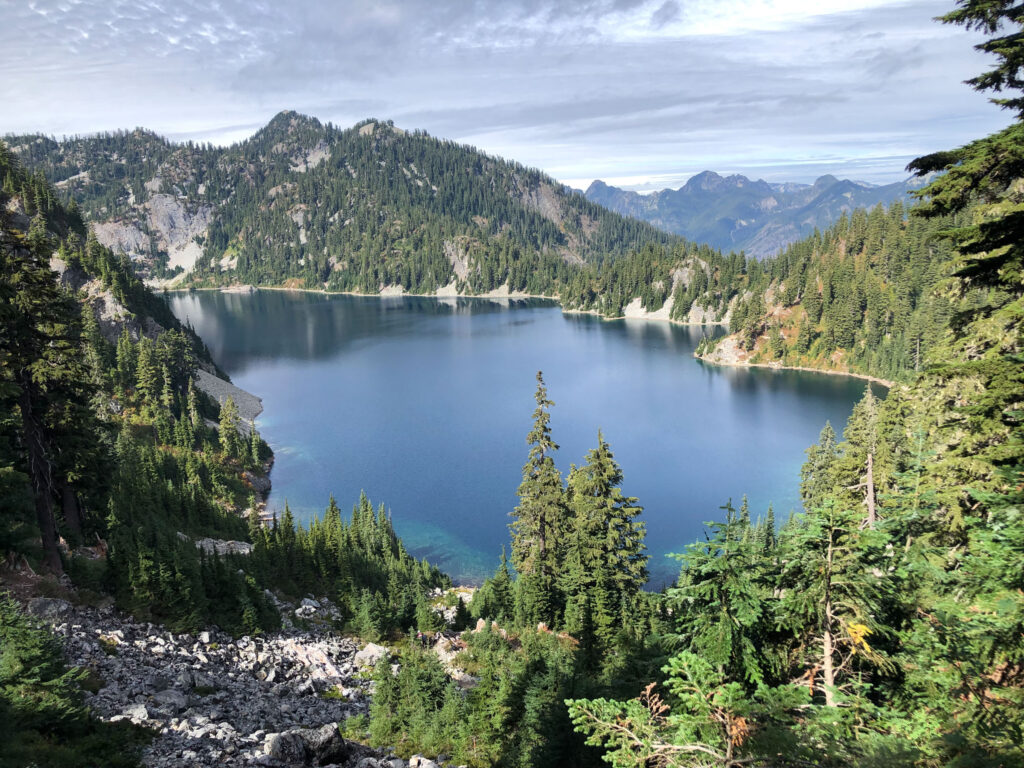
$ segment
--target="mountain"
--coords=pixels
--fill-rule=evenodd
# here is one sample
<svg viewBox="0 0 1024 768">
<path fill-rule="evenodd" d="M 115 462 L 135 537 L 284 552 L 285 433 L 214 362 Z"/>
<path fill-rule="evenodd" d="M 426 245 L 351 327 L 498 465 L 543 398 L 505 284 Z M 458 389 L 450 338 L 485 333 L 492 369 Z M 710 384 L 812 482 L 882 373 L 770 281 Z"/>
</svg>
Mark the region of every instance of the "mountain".
<svg viewBox="0 0 1024 768">
<path fill-rule="evenodd" d="M 822 175 L 812 185 L 792 183 L 769 183 L 762 180 L 753 181 L 741 175 L 722 176 L 711 171 L 703 171 L 677 190 L 667 189 L 645 195 L 610 186 L 599 180 L 592 183 L 585 193 L 586 198 L 611 210 L 651 223 L 667 232 L 675 233 L 696 242 L 706 243 L 725 252 L 742 250 L 758 259 L 774 255 L 786 246 L 837 221 L 843 213 L 906 199 L 910 191 L 923 185 L 921 179 L 879 186 Z"/>
<path fill-rule="evenodd" d="M 293 112 L 281 112 L 251 138 L 227 148 L 170 142 L 145 130 L 59 140 L 36 135 L 9 136 L 4 139 L 23 166 L 39 172 L 80 206 L 101 244 L 128 255 L 151 278 L 169 278 L 188 272 L 193 284 L 247 283 L 368 292 L 390 291 L 480 293 L 498 289 L 544 292 L 565 279 L 568 265 L 599 262 L 651 243 L 669 243 L 676 239 L 652 226 L 609 212 L 537 170 L 486 155 L 472 148 L 370 119 L 345 130 Z"/>
</svg>

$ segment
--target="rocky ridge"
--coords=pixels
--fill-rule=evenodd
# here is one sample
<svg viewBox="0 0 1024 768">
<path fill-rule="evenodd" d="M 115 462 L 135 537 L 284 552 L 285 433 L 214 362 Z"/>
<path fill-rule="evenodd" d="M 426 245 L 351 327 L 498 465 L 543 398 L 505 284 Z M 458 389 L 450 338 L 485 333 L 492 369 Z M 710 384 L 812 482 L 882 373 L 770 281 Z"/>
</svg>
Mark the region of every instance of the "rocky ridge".
<svg viewBox="0 0 1024 768">
<path fill-rule="evenodd" d="M 39 135 L 5 136 L 11 151 L 27 169 L 38 170 L 76 200 L 99 242 L 118 254 L 125 254 L 150 285 L 167 288 L 187 282 L 214 287 L 246 282 L 277 286 L 381 292 L 401 277 L 406 292 L 431 293 L 456 281 L 462 292 L 482 292 L 467 285 L 484 267 L 485 253 L 513 243 L 526 254 L 551 254 L 576 264 L 624 252 L 645 243 L 672 243 L 675 239 L 650 226 L 612 214 L 540 172 L 419 132 L 407 133 L 388 122 L 369 120 L 344 130 L 286 110 L 252 136 L 229 148 L 174 143 L 143 130 L 57 140 Z M 415 280 L 404 274 L 401 255 L 408 248 L 442 257 Z M 396 248 L 362 250 L 362 241 L 385 233 Z M 385 279 L 371 286 L 359 262 L 365 256 Z M 418 221 L 430 222 L 440 235 L 424 241 Z M 492 275 L 484 289 L 496 288 L 509 276 Z"/>
<path fill-rule="evenodd" d="M 435 762 L 416 755 L 408 762 L 384 751 L 372 749 L 342 737 L 338 727 L 349 718 L 368 713 L 373 684 L 360 672 L 390 653 L 385 647 L 370 645 L 361 650 L 356 641 L 324 629 L 336 612 L 329 602 L 306 598 L 296 607 L 278 602 L 287 628 L 270 636 L 234 638 L 213 629 L 194 635 L 173 633 L 153 624 L 136 622 L 109 607 L 82 607 L 54 597 L 29 599 L 27 611 L 49 625 L 64 644 L 69 663 L 89 670 L 93 684 L 86 700 L 96 715 L 105 721 L 127 720 L 155 732 L 142 758 L 146 768 L 170 768 L 174 766 L 343 766 L 347 768 L 438 768 Z M 295 619 L 320 628 L 311 630 L 294 628 Z"/>
<path fill-rule="evenodd" d="M 620 214 L 632 216 L 695 242 L 706 243 L 725 252 L 744 250 L 748 255 L 759 259 L 775 255 L 790 244 L 811 234 L 816 228 L 823 229 L 857 208 L 911 201 L 911 192 L 921 186 L 922 180 L 912 179 L 879 186 L 825 175 L 812 184 L 770 183 L 737 175 L 722 176 L 710 170 L 694 176 L 678 189 L 663 189 L 646 195 L 621 189 L 597 180 L 585 191 L 586 198 Z"/>
</svg>

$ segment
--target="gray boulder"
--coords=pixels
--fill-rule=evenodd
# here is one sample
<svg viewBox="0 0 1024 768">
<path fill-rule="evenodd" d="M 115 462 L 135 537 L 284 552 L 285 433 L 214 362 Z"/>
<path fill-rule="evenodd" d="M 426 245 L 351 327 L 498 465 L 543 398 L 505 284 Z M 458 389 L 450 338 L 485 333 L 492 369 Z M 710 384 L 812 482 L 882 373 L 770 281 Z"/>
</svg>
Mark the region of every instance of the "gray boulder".
<svg viewBox="0 0 1024 768">
<path fill-rule="evenodd" d="M 182 692 L 175 689 L 167 689 L 154 695 L 153 699 L 162 709 L 166 709 L 176 713 L 187 707 L 188 702 L 186 696 Z"/>
<path fill-rule="evenodd" d="M 333 724 L 327 724 L 319 728 L 297 731 L 306 746 L 307 753 L 316 765 L 323 765 L 342 762 L 348 758 L 350 751 L 349 744 L 341 736 L 337 726 Z"/>
<path fill-rule="evenodd" d="M 129 706 L 122 710 L 122 715 L 134 722 L 138 723 L 147 721 L 149 718 L 148 710 L 144 704 L 134 704 L 136 705 Z"/>
<path fill-rule="evenodd" d="M 336 725 L 329 724 L 313 729 L 296 729 L 276 734 L 267 734 L 264 744 L 264 751 L 271 757 L 289 765 L 325 765 L 345 762 L 351 754 L 350 745 L 341 736 Z"/>
<path fill-rule="evenodd" d="M 355 654 L 354 659 L 355 664 L 359 667 L 375 666 L 381 659 L 389 655 L 389 650 L 385 647 L 372 643 L 368 643 L 364 648 Z"/>
<path fill-rule="evenodd" d="M 197 548 L 202 550 L 205 554 L 216 554 L 221 556 L 231 554 L 249 555 L 252 551 L 253 545 L 247 542 L 230 540 L 223 540 L 208 538 L 204 538 L 195 542 Z"/>
<path fill-rule="evenodd" d="M 40 618 L 51 620 L 55 619 L 69 612 L 72 608 L 71 604 L 64 600 L 56 598 L 49 598 L 39 597 L 28 600 L 27 609 L 29 613 Z"/>
<path fill-rule="evenodd" d="M 253 490 L 263 495 L 268 494 L 272 486 L 269 476 L 262 474 L 257 474 L 251 471 L 247 470 L 243 473 L 243 478 Z"/>
<path fill-rule="evenodd" d="M 265 737 L 264 748 L 267 755 L 290 765 L 303 765 L 306 760 L 306 745 L 297 732 L 290 731 L 281 733 L 269 734 Z"/>
</svg>

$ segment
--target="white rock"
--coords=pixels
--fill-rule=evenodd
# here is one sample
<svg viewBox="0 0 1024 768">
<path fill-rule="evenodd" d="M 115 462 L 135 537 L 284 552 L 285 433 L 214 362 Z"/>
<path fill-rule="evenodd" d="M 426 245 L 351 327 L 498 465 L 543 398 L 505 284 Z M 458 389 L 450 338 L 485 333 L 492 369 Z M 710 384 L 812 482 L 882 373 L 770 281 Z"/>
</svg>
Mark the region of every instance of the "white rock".
<svg viewBox="0 0 1024 768">
<path fill-rule="evenodd" d="M 373 643 L 369 643 L 361 650 L 355 654 L 354 660 L 357 666 L 361 667 L 374 666 L 383 658 L 389 655 L 388 648 Z"/>
</svg>

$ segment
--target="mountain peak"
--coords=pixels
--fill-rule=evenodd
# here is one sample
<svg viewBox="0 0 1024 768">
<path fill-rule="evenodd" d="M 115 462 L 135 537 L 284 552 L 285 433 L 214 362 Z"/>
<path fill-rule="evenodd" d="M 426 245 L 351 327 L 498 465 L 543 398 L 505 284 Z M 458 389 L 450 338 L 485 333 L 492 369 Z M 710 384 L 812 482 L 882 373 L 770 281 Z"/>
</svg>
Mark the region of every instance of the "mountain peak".
<svg viewBox="0 0 1024 768">
<path fill-rule="evenodd" d="M 289 135 L 302 128 L 321 129 L 322 125 L 318 119 L 300 113 L 293 110 L 281 110 L 256 134 L 272 135 L 280 134 Z"/>
<path fill-rule="evenodd" d="M 713 190 L 721 187 L 725 180 L 717 172 L 706 170 L 690 178 L 685 185 L 685 189 L 696 190 Z"/>
<path fill-rule="evenodd" d="M 814 227 L 824 228 L 852 205 L 867 207 L 903 200 L 911 186 L 906 182 L 877 187 L 824 174 L 811 185 L 799 183 L 769 183 L 761 179 L 753 180 L 738 174 L 724 176 L 712 171 L 704 171 L 692 177 L 678 190 L 665 190 L 642 196 L 596 181 L 586 193 L 587 198 L 614 210 L 649 222 L 695 242 L 705 242 L 724 251 L 740 250 L 759 258 L 777 253 L 788 244 L 813 231 Z"/>
</svg>

